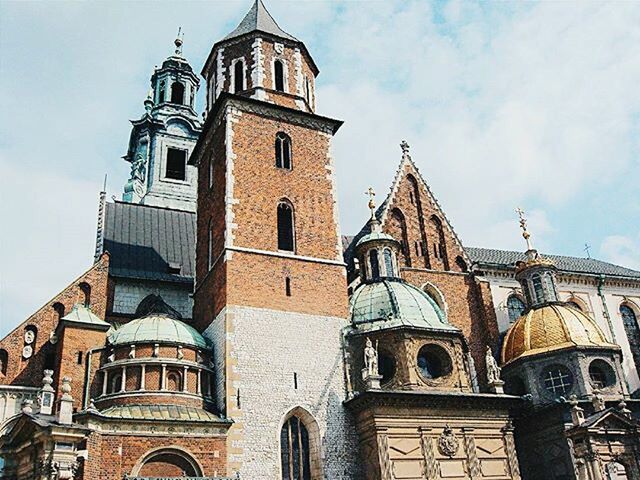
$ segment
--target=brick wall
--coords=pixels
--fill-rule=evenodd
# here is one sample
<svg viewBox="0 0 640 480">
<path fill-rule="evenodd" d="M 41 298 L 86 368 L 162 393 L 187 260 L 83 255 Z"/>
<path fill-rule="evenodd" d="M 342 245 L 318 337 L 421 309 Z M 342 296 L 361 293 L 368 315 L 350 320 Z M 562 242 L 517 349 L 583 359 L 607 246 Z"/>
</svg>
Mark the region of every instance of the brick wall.
<svg viewBox="0 0 640 480">
<path fill-rule="evenodd" d="M 53 370 L 58 372 L 61 358 L 56 358 L 57 346 L 51 344 L 49 335 L 56 331 L 58 323 L 58 314 L 54 308 L 54 304 L 60 304 L 64 306 L 65 314 L 69 313 L 75 304 L 83 301 L 84 295 L 79 287 L 80 283 L 85 282 L 91 286 L 91 308 L 94 314 L 103 319 L 106 312 L 108 268 L 109 259 L 108 254 L 103 254 L 101 258 L 86 272 L 70 284 L 0 341 L 0 349 L 6 350 L 8 354 L 7 375 L 0 374 L 0 384 L 6 384 L 26 386 L 41 386 L 46 357 L 53 361 Z M 37 328 L 37 334 L 33 354 L 30 359 L 24 359 L 22 355 L 25 329 L 30 326 Z"/>
<path fill-rule="evenodd" d="M 196 436 L 185 437 L 154 434 L 138 435 L 104 434 L 94 432 L 89 437 L 87 444 L 89 458 L 85 464 L 83 480 L 110 480 L 121 479 L 126 474 L 131 474 L 135 466 L 156 449 L 164 447 L 174 451 L 180 451 L 192 458 L 202 467 L 204 476 L 222 475 L 226 469 L 226 446 L 224 437 Z M 155 464 L 142 473 L 154 472 Z M 163 477 L 171 472 L 160 472 Z"/>
</svg>

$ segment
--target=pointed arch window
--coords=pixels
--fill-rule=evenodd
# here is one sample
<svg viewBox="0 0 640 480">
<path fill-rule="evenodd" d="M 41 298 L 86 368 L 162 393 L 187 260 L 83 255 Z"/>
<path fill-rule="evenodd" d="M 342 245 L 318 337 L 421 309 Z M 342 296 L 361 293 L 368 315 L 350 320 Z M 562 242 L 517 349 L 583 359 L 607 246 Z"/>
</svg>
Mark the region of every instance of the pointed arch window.
<svg viewBox="0 0 640 480">
<path fill-rule="evenodd" d="M 185 88 L 183 83 L 177 81 L 172 84 L 171 89 L 171 103 L 177 104 L 181 105 L 184 104 Z"/>
<path fill-rule="evenodd" d="M 291 140 L 289 136 L 283 132 L 279 132 L 276 134 L 275 147 L 275 161 L 276 167 L 288 170 L 292 170 L 291 151 Z"/>
<path fill-rule="evenodd" d="M 88 283 L 84 282 L 79 283 L 79 287 L 83 294 L 83 304 L 85 307 L 89 307 L 91 303 L 91 287 Z"/>
<path fill-rule="evenodd" d="M 285 92 L 284 79 L 284 66 L 282 60 L 275 60 L 274 65 L 274 86 L 276 91 Z"/>
<path fill-rule="evenodd" d="M 431 222 L 435 231 L 436 237 L 434 244 L 434 256 L 439 259 L 443 262 L 443 266 L 445 270 L 449 270 L 449 262 L 446 248 L 446 244 L 444 231 L 442 222 L 436 215 L 432 215 Z"/>
<path fill-rule="evenodd" d="M 280 434 L 282 480 L 311 480 L 311 470 L 309 433 L 304 423 L 296 416 L 292 416 L 283 424 Z"/>
<path fill-rule="evenodd" d="M 244 84 L 245 84 L 244 75 L 244 63 L 242 59 L 239 59 L 234 66 L 234 93 L 239 93 L 245 89 Z"/>
<path fill-rule="evenodd" d="M 378 279 L 380 275 L 379 263 L 378 258 L 378 252 L 375 248 L 369 251 L 369 261 L 370 265 L 371 279 Z"/>
<path fill-rule="evenodd" d="M 293 208 L 289 202 L 283 200 L 278 204 L 277 211 L 278 244 L 278 249 L 286 251 L 294 251 L 295 238 L 294 231 L 294 219 Z"/>
<path fill-rule="evenodd" d="M 619 308 L 619 312 L 622 318 L 624 328 L 629 344 L 633 359 L 637 369 L 640 371 L 640 325 L 639 327 L 637 316 L 634 310 L 628 304 L 622 304 Z"/>
<path fill-rule="evenodd" d="M 208 261 L 207 263 L 209 271 L 212 267 L 213 263 L 213 240 L 212 223 L 210 219 L 208 226 L 208 246 L 207 255 Z"/>
</svg>

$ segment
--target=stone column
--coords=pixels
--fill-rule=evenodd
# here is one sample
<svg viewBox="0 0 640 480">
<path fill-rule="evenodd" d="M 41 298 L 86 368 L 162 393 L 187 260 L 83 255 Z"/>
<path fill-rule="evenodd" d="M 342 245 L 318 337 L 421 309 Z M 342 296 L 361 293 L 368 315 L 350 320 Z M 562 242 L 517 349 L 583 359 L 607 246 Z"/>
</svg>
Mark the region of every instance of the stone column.
<svg viewBox="0 0 640 480">
<path fill-rule="evenodd" d="M 102 395 L 106 395 L 107 394 L 108 382 L 108 370 L 105 369 L 103 372 L 103 380 L 102 391 Z"/>
<path fill-rule="evenodd" d="M 126 391 L 126 379 L 127 367 L 123 365 L 122 369 L 121 386 L 120 391 L 122 392 Z"/>
<path fill-rule="evenodd" d="M 146 386 L 145 382 L 146 380 L 146 366 L 147 365 L 143 364 L 141 366 L 141 371 L 140 386 L 140 390 L 145 390 Z"/>
<path fill-rule="evenodd" d="M 515 445 L 513 431 L 513 426 L 509 423 L 503 430 L 504 434 L 504 438 L 505 448 L 507 455 L 508 462 L 511 473 L 511 475 L 514 480 L 518 480 L 521 478 L 520 474 L 519 467 Z"/>
<path fill-rule="evenodd" d="M 212 390 L 213 378 L 211 374 L 209 372 L 208 375 L 207 380 L 208 378 L 207 387 L 207 395 L 208 397 L 212 397 Z"/>
<path fill-rule="evenodd" d="M 393 477 L 391 463 L 389 456 L 388 445 L 388 436 L 386 432 L 386 428 L 376 428 L 376 436 L 381 477 L 379 478 L 382 480 L 393 480 Z"/>
<path fill-rule="evenodd" d="M 201 394 L 201 378 L 202 370 L 199 368 L 197 371 L 197 377 L 196 392 L 197 394 Z"/>
<path fill-rule="evenodd" d="M 481 474 L 479 461 L 477 454 L 475 440 L 472 434 L 474 429 L 467 427 L 462 428 L 463 433 L 464 449 L 468 460 L 469 474 L 472 480 L 481 478 Z"/>
<path fill-rule="evenodd" d="M 437 468 L 433 446 L 433 442 L 432 438 L 429 434 L 432 429 L 427 427 L 420 427 L 420 438 L 422 454 L 424 461 L 424 469 L 423 476 L 427 479 L 437 478 Z"/>
<path fill-rule="evenodd" d="M 160 389 L 163 390 L 167 389 L 166 388 L 166 364 L 162 364 L 161 375 L 161 385 Z"/>
<path fill-rule="evenodd" d="M 182 387 L 183 392 L 188 392 L 188 371 L 189 367 L 188 366 L 184 366 L 183 381 L 183 389 Z"/>
</svg>

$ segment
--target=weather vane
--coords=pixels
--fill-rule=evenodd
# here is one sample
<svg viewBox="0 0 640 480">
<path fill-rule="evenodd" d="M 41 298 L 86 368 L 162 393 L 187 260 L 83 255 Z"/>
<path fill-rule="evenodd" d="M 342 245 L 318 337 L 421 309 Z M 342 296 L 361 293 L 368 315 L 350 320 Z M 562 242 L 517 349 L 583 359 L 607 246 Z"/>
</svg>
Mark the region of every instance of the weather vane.
<svg viewBox="0 0 640 480">
<path fill-rule="evenodd" d="M 590 254 L 590 250 L 591 246 L 587 243 L 584 244 L 584 249 L 583 249 L 586 253 L 587 254 L 587 258 L 591 258 Z"/>
</svg>

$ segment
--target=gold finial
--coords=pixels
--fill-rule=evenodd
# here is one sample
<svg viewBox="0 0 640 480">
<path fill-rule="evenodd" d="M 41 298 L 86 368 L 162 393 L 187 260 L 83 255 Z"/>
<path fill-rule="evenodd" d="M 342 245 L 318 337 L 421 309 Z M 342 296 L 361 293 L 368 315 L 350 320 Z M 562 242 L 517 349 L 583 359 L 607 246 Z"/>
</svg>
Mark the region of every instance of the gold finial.
<svg viewBox="0 0 640 480">
<path fill-rule="evenodd" d="M 375 217 L 375 207 L 376 209 L 375 201 L 374 199 L 376 194 L 372 187 L 369 187 L 366 193 L 364 194 L 369 195 L 369 198 L 368 207 L 371 211 L 371 218 L 374 219 Z"/>
<path fill-rule="evenodd" d="M 515 210 L 518 215 L 520 220 L 520 226 L 523 232 L 522 235 L 525 240 L 527 244 L 527 250 L 529 251 L 534 250 L 530 239 L 531 235 L 527 229 L 527 221 L 524 215 L 525 211 L 519 207 Z"/>
<path fill-rule="evenodd" d="M 174 43 L 176 47 L 175 54 L 179 56 L 183 55 L 182 54 L 182 47 L 184 34 L 182 34 L 181 29 L 181 27 L 179 27 L 178 33 Z"/>
</svg>

